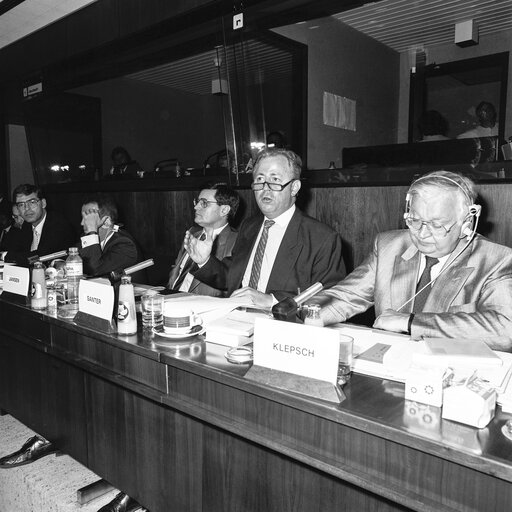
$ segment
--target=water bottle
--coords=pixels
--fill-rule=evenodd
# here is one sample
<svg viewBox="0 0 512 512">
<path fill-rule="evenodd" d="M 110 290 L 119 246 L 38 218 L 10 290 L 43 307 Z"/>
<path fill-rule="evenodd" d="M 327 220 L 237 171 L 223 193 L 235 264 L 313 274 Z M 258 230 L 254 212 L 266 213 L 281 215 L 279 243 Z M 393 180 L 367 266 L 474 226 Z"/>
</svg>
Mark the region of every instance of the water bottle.
<svg viewBox="0 0 512 512">
<path fill-rule="evenodd" d="M 118 333 L 124 335 L 136 334 L 137 330 L 137 324 L 135 304 L 134 291 L 130 276 L 122 276 L 119 290 L 118 311 L 117 315 L 118 323 Z"/>
<path fill-rule="evenodd" d="M 54 279 L 50 279 L 46 281 L 47 295 L 47 309 L 49 313 L 55 313 L 57 310 L 57 293 Z"/>
<path fill-rule="evenodd" d="M 65 264 L 67 280 L 67 295 L 70 309 L 78 311 L 78 296 L 79 282 L 83 275 L 83 263 L 76 247 L 70 247 L 68 256 Z"/>
<path fill-rule="evenodd" d="M 47 305 L 47 295 L 45 274 L 44 265 L 40 262 L 35 262 L 33 267 L 32 274 L 31 297 L 31 308 L 37 310 L 41 310 L 46 309 Z"/>
</svg>

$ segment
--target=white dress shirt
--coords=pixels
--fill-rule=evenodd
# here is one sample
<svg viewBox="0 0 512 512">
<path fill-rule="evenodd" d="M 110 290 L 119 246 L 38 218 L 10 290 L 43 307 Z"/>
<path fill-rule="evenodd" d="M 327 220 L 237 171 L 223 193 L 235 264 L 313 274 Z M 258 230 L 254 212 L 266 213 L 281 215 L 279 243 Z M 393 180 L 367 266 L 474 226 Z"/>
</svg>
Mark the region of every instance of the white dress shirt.
<svg viewBox="0 0 512 512">
<path fill-rule="evenodd" d="M 276 218 L 272 219 L 275 223 L 269 228 L 268 234 L 268 238 L 263 258 L 257 290 L 263 293 L 265 293 L 273 266 L 281 243 L 287 228 L 295 211 L 295 205 L 291 205 L 293 206 Z M 263 229 L 264 221 L 263 221 L 249 260 L 242 282 L 243 287 L 248 286 L 250 279 L 255 254 Z M 270 220 L 265 217 L 264 220 Z"/>
</svg>

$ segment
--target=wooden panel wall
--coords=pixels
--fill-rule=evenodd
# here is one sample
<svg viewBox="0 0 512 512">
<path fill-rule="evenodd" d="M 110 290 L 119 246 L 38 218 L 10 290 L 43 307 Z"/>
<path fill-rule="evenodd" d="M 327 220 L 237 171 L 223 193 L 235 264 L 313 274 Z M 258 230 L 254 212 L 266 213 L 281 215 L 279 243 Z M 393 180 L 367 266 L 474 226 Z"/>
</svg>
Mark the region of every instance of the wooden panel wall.
<svg viewBox="0 0 512 512">
<path fill-rule="evenodd" d="M 344 258 L 349 270 L 360 264 L 371 249 L 373 239 L 378 232 L 402 228 L 406 186 L 371 187 L 332 187 L 304 188 L 298 203 L 304 211 L 331 226 L 339 232 L 345 244 Z M 119 206 L 121 220 L 140 244 L 146 257 L 154 257 L 156 265 L 149 274 L 152 284 L 160 284 L 164 282 L 181 244 L 185 232 L 193 223 L 193 200 L 198 191 L 188 190 L 175 191 L 163 190 L 159 191 L 133 191 L 111 193 Z M 512 211 L 512 184 L 488 184 L 480 186 L 481 202 L 483 209 L 479 232 L 499 243 L 512 247 L 512 228 L 508 218 Z M 74 223 L 78 231 L 80 220 L 80 206 L 88 194 L 81 192 L 52 192 L 46 194 L 50 208 L 61 212 Z M 239 190 L 243 203 L 237 221 L 258 211 L 251 190 Z"/>
</svg>

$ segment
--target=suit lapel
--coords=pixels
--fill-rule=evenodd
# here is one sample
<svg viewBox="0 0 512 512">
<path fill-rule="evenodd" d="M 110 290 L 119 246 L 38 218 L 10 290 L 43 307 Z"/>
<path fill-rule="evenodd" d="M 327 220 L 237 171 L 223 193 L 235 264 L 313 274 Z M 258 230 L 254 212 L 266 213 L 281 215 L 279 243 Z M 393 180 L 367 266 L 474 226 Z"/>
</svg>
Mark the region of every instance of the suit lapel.
<svg viewBox="0 0 512 512">
<path fill-rule="evenodd" d="M 474 272 L 474 267 L 468 266 L 468 261 L 471 254 L 471 248 L 467 248 L 457 259 L 454 265 L 446 269 L 435 282 L 425 304 L 424 310 L 429 311 L 434 307 L 436 311 L 447 311 L 457 295 L 458 295 L 469 277 Z M 461 250 L 460 243 L 453 253 L 456 254 Z M 451 265 L 451 258 L 446 262 L 446 266 Z"/>
<path fill-rule="evenodd" d="M 240 227 L 239 235 L 236 245 L 237 253 L 232 262 L 230 271 L 228 275 L 229 280 L 228 285 L 228 289 L 230 293 L 240 287 L 246 268 L 260 228 L 264 218 L 260 215 L 250 219 Z"/>
<path fill-rule="evenodd" d="M 416 247 L 412 245 L 401 255 L 396 257 L 394 262 L 393 273 L 390 279 L 391 295 L 391 308 L 395 310 L 399 308 L 415 294 L 419 266 L 420 264 L 420 254 Z M 406 313 L 412 311 L 413 301 L 411 301 L 399 311 Z"/>
</svg>

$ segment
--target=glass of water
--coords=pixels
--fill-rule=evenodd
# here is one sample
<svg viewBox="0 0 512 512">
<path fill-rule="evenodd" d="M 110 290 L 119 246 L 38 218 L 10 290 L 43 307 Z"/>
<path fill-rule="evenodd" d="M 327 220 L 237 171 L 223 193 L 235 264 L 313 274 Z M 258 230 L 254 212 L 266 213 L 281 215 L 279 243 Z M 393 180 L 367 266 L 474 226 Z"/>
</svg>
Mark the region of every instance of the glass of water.
<svg viewBox="0 0 512 512">
<path fill-rule="evenodd" d="M 144 329 L 150 329 L 164 325 L 163 324 L 163 318 L 164 296 L 157 293 L 147 293 L 141 296 L 142 321 Z"/>
<path fill-rule="evenodd" d="M 339 355 L 338 378 L 338 384 L 342 386 L 347 383 L 350 379 L 351 375 L 351 368 L 353 360 L 353 338 L 347 335 L 339 334 Z"/>
</svg>

